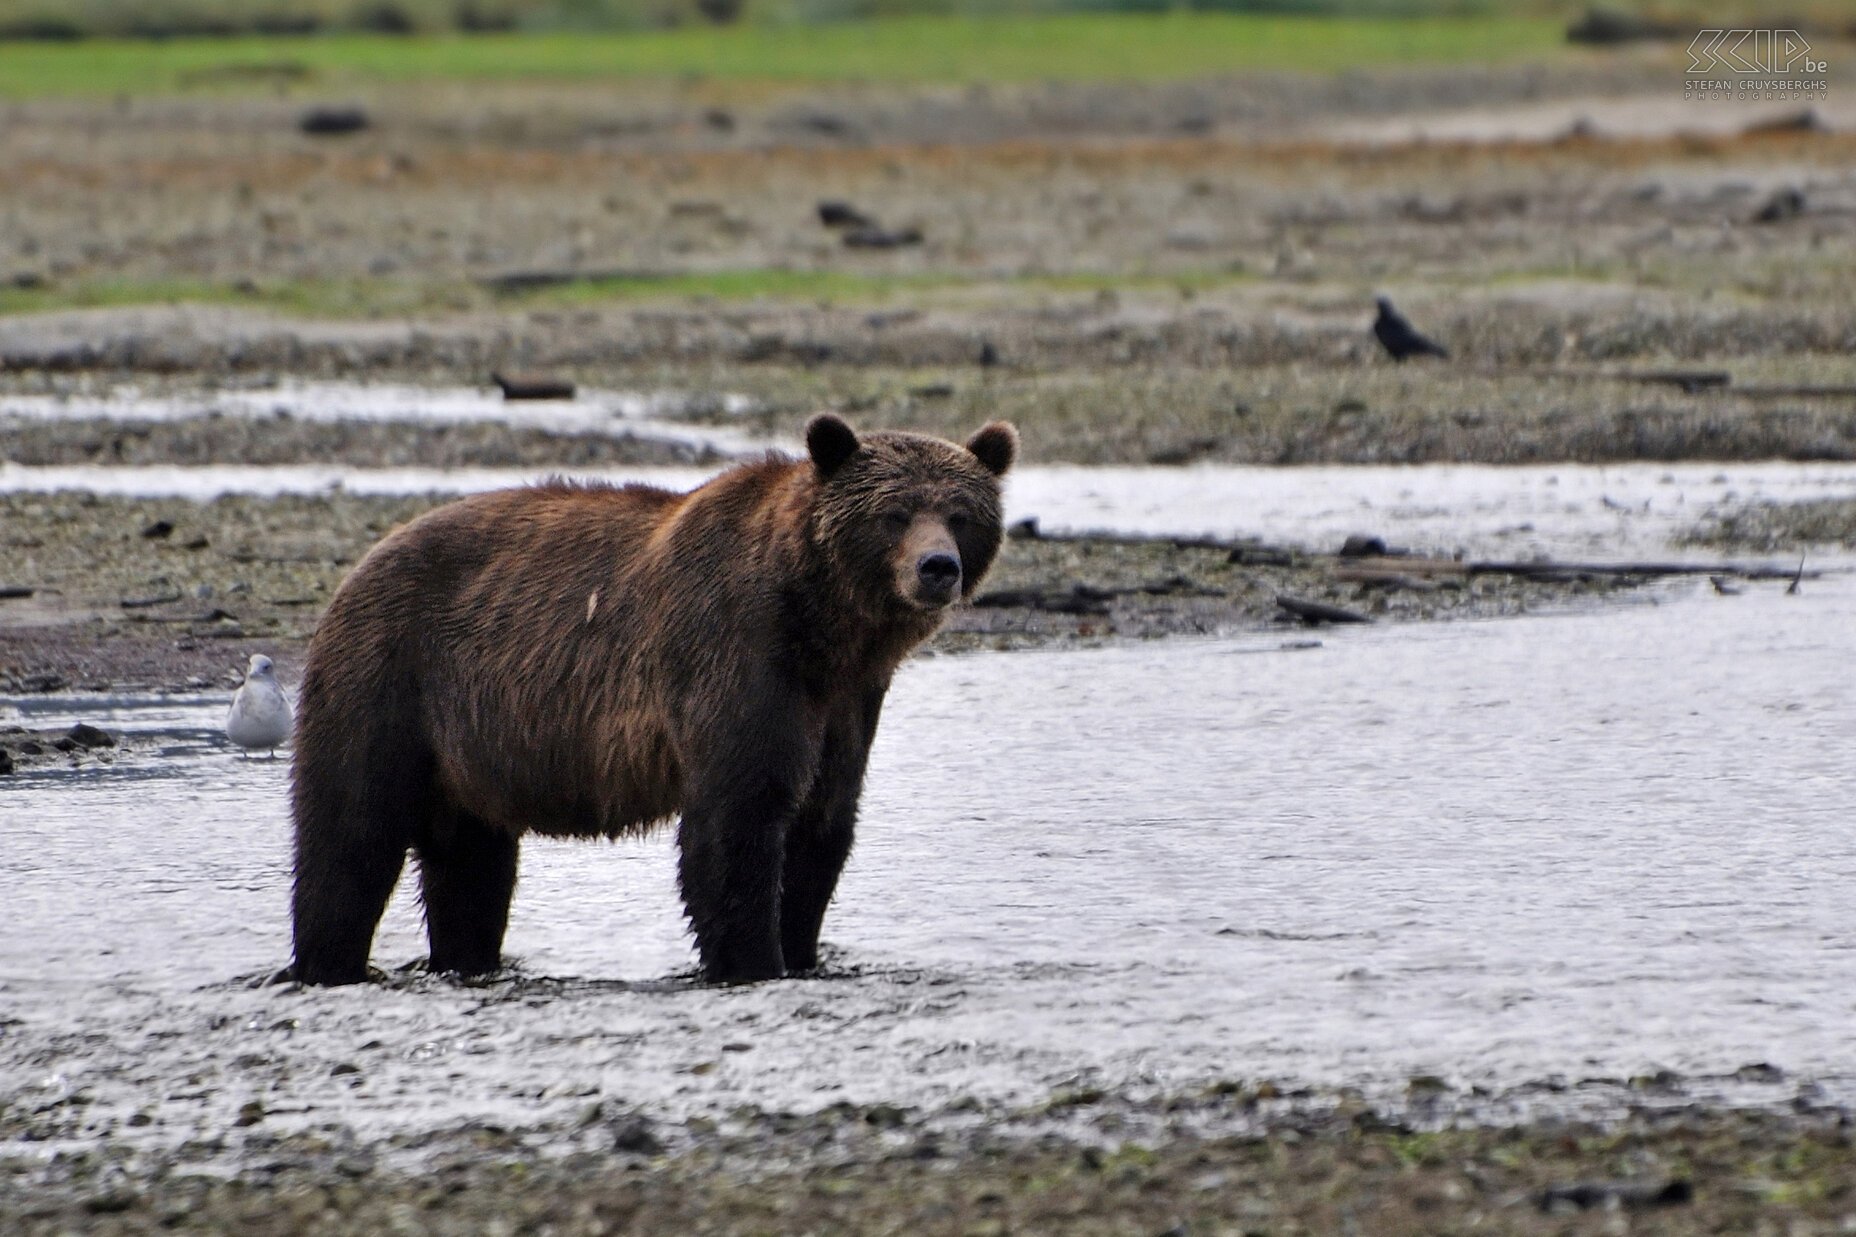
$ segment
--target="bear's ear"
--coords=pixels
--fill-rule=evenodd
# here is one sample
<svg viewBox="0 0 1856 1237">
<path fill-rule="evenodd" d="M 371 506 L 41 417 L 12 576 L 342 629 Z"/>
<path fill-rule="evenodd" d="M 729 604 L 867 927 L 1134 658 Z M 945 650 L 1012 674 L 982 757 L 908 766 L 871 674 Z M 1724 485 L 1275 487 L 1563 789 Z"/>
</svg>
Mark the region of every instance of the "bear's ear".
<svg viewBox="0 0 1856 1237">
<path fill-rule="evenodd" d="M 821 477 L 828 479 L 859 449 L 859 441 L 855 432 L 844 420 L 832 413 L 820 413 L 809 422 L 806 431 L 806 440 L 808 451 Z"/>
<path fill-rule="evenodd" d="M 967 449 L 973 453 L 988 470 L 996 476 L 1003 476 L 1013 464 L 1017 454 L 1018 438 L 1015 428 L 1009 422 L 991 422 L 981 428 L 966 443 Z"/>
</svg>

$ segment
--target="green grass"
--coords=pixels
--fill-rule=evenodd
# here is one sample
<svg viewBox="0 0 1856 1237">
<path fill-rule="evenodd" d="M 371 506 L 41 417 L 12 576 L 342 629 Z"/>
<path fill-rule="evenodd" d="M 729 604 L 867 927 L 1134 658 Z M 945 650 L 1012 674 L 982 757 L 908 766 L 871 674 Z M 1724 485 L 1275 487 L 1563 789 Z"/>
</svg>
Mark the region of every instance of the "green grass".
<svg viewBox="0 0 1856 1237">
<path fill-rule="evenodd" d="M 307 280 L 262 279 L 244 287 L 221 281 L 175 278 L 63 280 L 32 288 L 0 287 L 0 315 L 159 304 L 229 304 L 322 318 L 367 318 L 485 308 L 564 308 L 639 301 L 783 301 L 800 303 L 877 304 L 905 295 L 915 298 L 937 291 L 1008 288 L 1018 293 L 1175 288 L 1203 291 L 1252 279 L 1223 269 L 1162 275 L 1041 275 L 1004 279 L 945 273 L 885 274 L 848 271 L 747 268 L 705 272 L 645 274 L 592 278 L 519 293 L 495 294 L 475 282 L 360 277 Z"/>
<path fill-rule="evenodd" d="M 1358 66 L 1482 62 L 1544 56 L 1564 47 L 1558 22 L 1530 18 L 1346 19 L 1176 13 L 1156 16 L 1102 15 L 997 18 L 915 17 L 815 26 L 696 27 L 632 34 L 436 36 L 406 38 L 350 35 L 298 38 L 191 39 L 0 45 L 0 96 L 162 93 L 188 89 L 230 65 L 301 64 L 317 85 L 530 78 L 667 77 L 698 75 L 721 79 L 774 81 L 991 82 L 1106 79 L 1165 80 L 1261 69 L 1330 72 Z M 214 90 L 238 89 L 237 79 L 221 76 Z"/>
</svg>

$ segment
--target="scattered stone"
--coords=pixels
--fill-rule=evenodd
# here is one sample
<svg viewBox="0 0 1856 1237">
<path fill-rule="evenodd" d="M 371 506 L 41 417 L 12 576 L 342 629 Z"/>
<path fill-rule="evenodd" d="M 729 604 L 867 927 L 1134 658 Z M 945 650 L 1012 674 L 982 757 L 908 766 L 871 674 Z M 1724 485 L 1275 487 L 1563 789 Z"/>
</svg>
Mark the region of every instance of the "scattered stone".
<svg viewBox="0 0 1856 1237">
<path fill-rule="evenodd" d="M 100 1191 L 84 1199 L 83 1206 L 85 1211 L 94 1215 L 119 1214 L 134 1209 L 140 1197 L 132 1190 L 123 1185 L 105 1186 Z"/>
<path fill-rule="evenodd" d="M 1632 42 L 1669 40 L 1677 37 L 1682 32 L 1676 24 L 1616 8 L 1594 5 L 1578 20 L 1568 27 L 1565 38 L 1571 43 L 1601 46 L 1613 46 Z"/>
<path fill-rule="evenodd" d="M 1368 623 L 1373 621 L 1367 616 L 1340 606 L 1293 597 L 1286 594 L 1280 594 L 1275 598 L 1276 603 L 1287 615 L 1308 625 L 1317 625 L 1321 623 Z"/>
<path fill-rule="evenodd" d="M 115 738 L 105 731 L 87 723 L 80 722 L 73 725 L 66 735 L 74 744 L 87 750 L 117 746 Z"/>
<path fill-rule="evenodd" d="M 234 1126 L 242 1128 L 255 1125 L 262 1121 L 266 1113 L 263 1103 L 257 1100 L 252 1100 L 242 1104 L 234 1121 Z"/>
<path fill-rule="evenodd" d="M 615 1120 L 611 1125 L 613 1149 L 621 1152 L 644 1155 L 655 1155 L 664 1151 L 664 1144 L 654 1131 L 653 1124 L 648 1118 L 634 1114 Z"/>
<path fill-rule="evenodd" d="M 156 540 L 164 540 L 171 535 L 175 527 L 172 522 L 164 519 L 159 519 L 150 523 L 143 528 L 140 535 L 145 539 Z"/>
<path fill-rule="evenodd" d="M 1774 192 L 1752 217 L 1754 223 L 1771 224 L 1787 221 L 1802 215 L 1806 208 L 1806 199 L 1802 190 L 1793 186 L 1785 186 Z"/>
<path fill-rule="evenodd" d="M 886 1104 L 875 1104 L 864 1111 L 863 1118 L 865 1123 L 877 1129 L 895 1129 L 900 1127 L 906 1122 L 906 1115 L 903 1109 L 894 1105 Z"/>
<path fill-rule="evenodd" d="M 0 777 L 14 774 L 16 766 L 11 752 L 4 748 L 0 748 Z"/>
<path fill-rule="evenodd" d="M 841 200 L 825 200 L 818 203 L 816 209 L 821 225 L 828 228 L 878 228 L 877 221 L 849 203 Z"/>
<path fill-rule="evenodd" d="M 1380 557 L 1388 555 L 1388 547 L 1386 542 L 1378 536 L 1359 534 L 1353 534 L 1346 538 L 1338 552 L 1340 558 Z"/>
<path fill-rule="evenodd" d="M 1829 127 L 1815 109 L 1807 108 L 1800 111 L 1752 123 L 1742 130 L 1743 135 L 1750 137 L 1803 133 L 1818 133 L 1827 132 Z"/>
</svg>

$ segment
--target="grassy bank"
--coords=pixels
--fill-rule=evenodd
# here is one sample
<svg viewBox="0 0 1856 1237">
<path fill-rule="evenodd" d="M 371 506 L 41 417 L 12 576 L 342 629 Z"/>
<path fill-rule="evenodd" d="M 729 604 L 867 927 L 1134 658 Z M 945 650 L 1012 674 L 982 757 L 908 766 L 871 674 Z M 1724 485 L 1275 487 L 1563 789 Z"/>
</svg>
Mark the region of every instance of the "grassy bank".
<svg viewBox="0 0 1856 1237">
<path fill-rule="evenodd" d="M 1483 63 L 1552 55 L 1564 46 L 1559 22 L 1531 18 L 1345 19 L 1170 12 L 1162 15 L 1069 15 L 1049 17 L 908 17 L 858 23 L 697 27 L 630 33 L 389 37 L 347 34 L 313 37 L 186 38 L 160 41 L 105 40 L 0 45 L 0 93 L 7 97 L 160 93 L 196 89 L 269 91 L 277 74 L 239 74 L 237 66 L 289 66 L 296 78 L 339 83 L 637 76 L 791 81 L 1002 82 L 1053 80 L 1170 80 L 1251 70 L 1328 72 L 1367 65 Z"/>
</svg>

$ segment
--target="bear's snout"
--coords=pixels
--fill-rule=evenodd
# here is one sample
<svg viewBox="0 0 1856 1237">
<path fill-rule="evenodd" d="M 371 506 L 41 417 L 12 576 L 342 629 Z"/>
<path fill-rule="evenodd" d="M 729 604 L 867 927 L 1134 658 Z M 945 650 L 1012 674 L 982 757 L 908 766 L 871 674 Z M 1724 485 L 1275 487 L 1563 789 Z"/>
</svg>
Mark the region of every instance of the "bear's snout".
<svg viewBox="0 0 1856 1237">
<path fill-rule="evenodd" d="M 933 551 L 921 556 L 917 563 L 919 594 L 924 602 L 951 600 L 958 590 L 961 578 L 961 565 L 957 555 L 944 551 Z"/>
</svg>

